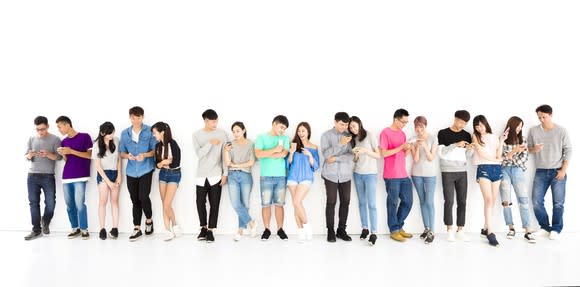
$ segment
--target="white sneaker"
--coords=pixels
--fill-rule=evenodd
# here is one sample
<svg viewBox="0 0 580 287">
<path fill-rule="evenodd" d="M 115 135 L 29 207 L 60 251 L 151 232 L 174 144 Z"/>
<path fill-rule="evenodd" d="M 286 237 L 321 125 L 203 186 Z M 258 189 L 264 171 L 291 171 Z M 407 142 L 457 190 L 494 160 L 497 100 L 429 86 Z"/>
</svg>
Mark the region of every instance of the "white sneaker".
<svg viewBox="0 0 580 287">
<path fill-rule="evenodd" d="M 470 241 L 470 237 L 462 230 L 458 230 L 456 233 L 456 235 L 457 239 L 461 241 L 468 242 Z"/>
<path fill-rule="evenodd" d="M 306 236 L 304 228 L 298 228 L 298 242 L 300 243 L 304 243 L 305 239 L 306 241 Z"/>
<path fill-rule="evenodd" d="M 242 235 L 237 232 L 236 232 L 233 239 L 235 240 L 233 241 L 240 241 L 242 239 Z"/>
<path fill-rule="evenodd" d="M 258 222 L 257 224 L 256 220 L 252 220 L 248 225 L 248 226 L 250 230 L 250 236 L 253 238 L 257 236 L 258 234 L 257 235 Z"/>
<path fill-rule="evenodd" d="M 558 237 L 559 233 L 555 231 L 551 231 L 549 235 L 549 239 L 552 240 L 556 240 Z"/>
<path fill-rule="evenodd" d="M 175 238 L 175 234 L 173 232 L 169 230 L 165 230 L 164 235 L 164 239 L 162 240 L 166 241 L 170 241 Z"/>
<path fill-rule="evenodd" d="M 312 240 L 313 238 L 313 234 L 311 226 L 309 224 L 305 223 L 304 225 L 303 223 L 303 227 L 305 234 L 306 241 L 307 240 Z"/>
<path fill-rule="evenodd" d="M 447 230 L 447 241 L 451 242 L 455 242 L 456 240 L 455 236 L 455 232 L 452 230 Z"/>
<path fill-rule="evenodd" d="M 181 227 L 178 225 L 174 225 L 172 228 L 173 234 L 174 232 L 175 237 L 178 237 L 182 236 L 183 233 Z"/>
</svg>

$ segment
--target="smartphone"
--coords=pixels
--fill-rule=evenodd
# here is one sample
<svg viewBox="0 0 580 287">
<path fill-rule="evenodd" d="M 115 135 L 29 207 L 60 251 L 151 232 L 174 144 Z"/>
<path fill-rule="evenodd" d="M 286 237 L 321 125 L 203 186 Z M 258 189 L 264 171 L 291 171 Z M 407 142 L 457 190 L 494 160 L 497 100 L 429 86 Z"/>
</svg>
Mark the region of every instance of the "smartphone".
<svg viewBox="0 0 580 287">
<path fill-rule="evenodd" d="M 278 145 L 281 146 L 282 146 L 284 142 L 281 138 L 278 142 Z"/>
</svg>

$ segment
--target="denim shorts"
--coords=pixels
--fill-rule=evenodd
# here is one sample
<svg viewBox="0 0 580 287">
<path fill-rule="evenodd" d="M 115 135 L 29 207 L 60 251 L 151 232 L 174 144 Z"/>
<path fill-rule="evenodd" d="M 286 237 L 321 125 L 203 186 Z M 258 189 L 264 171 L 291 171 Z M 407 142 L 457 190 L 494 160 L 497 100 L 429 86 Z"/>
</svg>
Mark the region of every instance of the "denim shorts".
<svg viewBox="0 0 580 287">
<path fill-rule="evenodd" d="M 260 191 L 261 195 L 262 207 L 268 207 L 273 204 L 275 205 L 282 206 L 285 204 L 286 184 L 286 176 L 275 177 L 277 176 L 267 176 L 265 177 L 260 177 Z"/>
<path fill-rule="evenodd" d="M 115 182 L 118 174 L 118 171 L 116 170 L 104 170 L 105 174 L 111 182 Z M 99 173 L 97 171 L 97 176 L 96 181 L 97 179 L 97 184 L 99 184 L 104 181 L 103 180 L 103 179 Z"/>
<path fill-rule="evenodd" d="M 181 177 L 181 170 L 179 169 L 168 169 L 162 168 L 164 169 L 160 169 L 159 176 L 159 181 L 160 183 L 171 184 L 179 184 Z"/>
<path fill-rule="evenodd" d="M 304 185 L 310 186 L 312 185 L 312 181 L 308 180 L 303 180 L 299 182 L 297 182 L 293 180 L 288 180 L 287 182 L 287 186 Z"/>
<path fill-rule="evenodd" d="M 501 180 L 503 177 L 501 167 L 501 165 L 497 164 L 498 165 L 488 164 L 484 164 L 482 165 L 478 165 L 477 169 L 477 173 L 476 178 L 478 182 L 480 178 L 485 178 L 491 181 L 491 182 L 495 182 Z"/>
</svg>

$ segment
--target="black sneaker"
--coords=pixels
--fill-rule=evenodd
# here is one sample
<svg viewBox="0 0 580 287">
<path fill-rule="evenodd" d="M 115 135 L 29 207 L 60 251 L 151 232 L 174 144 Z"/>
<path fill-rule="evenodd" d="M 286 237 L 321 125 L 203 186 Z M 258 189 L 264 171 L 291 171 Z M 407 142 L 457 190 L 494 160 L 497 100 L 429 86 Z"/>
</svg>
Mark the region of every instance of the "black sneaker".
<svg viewBox="0 0 580 287">
<path fill-rule="evenodd" d="M 211 243 L 215 241 L 215 240 L 212 230 L 209 230 L 208 228 L 206 236 L 206 241 L 207 243 Z"/>
<path fill-rule="evenodd" d="M 483 238 L 487 238 L 488 234 L 488 230 L 486 229 L 481 229 L 480 236 Z"/>
<path fill-rule="evenodd" d="M 339 228 L 338 228 L 336 233 L 336 237 L 341 239 L 345 241 L 350 241 L 353 239 L 346 233 L 345 229 Z"/>
<path fill-rule="evenodd" d="M 330 242 L 336 242 L 336 235 L 333 228 L 328 228 L 327 235 L 327 241 Z"/>
<path fill-rule="evenodd" d="M 378 237 L 374 234 L 371 234 L 369 238 L 369 241 L 368 241 L 371 246 L 374 246 L 376 242 L 377 238 Z"/>
<path fill-rule="evenodd" d="M 35 231 L 31 231 L 31 232 L 23 238 L 27 241 L 35 239 L 42 236 L 42 233 L 40 231 L 36 232 Z"/>
<path fill-rule="evenodd" d="M 532 244 L 536 243 L 536 240 L 532 233 L 526 232 L 524 236 L 524 238 L 528 243 L 532 243 Z"/>
<path fill-rule="evenodd" d="M 103 229 L 100 229 L 99 236 L 100 239 L 105 240 L 107 237 L 107 233 L 105 228 L 101 228 Z"/>
<path fill-rule="evenodd" d="M 429 229 L 425 229 L 421 235 L 420 234 L 420 239 L 421 239 L 425 240 L 429 231 Z"/>
<path fill-rule="evenodd" d="M 42 233 L 46 235 L 50 234 L 49 223 L 50 225 L 49 221 L 48 223 L 43 219 L 41 219 L 41 223 Z"/>
<path fill-rule="evenodd" d="M 148 223 L 146 221 L 145 234 L 146 235 L 152 235 L 154 231 L 153 225 L 153 221 L 152 221 Z"/>
<path fill-rule="evenodd" d="M 498 242 L 494 233 L 490 233 L 487 235 L 487 239 L 488 239 L 490 245 L 494 246 L 498 246 L 499 244 L 499 242 Z"/>
<path fill-rule="evenodd" d="M 197 235 L 197 240 L 201 241 L 206 240 L 207 236 L 208 230 L 206 227 L 202 227 L 200 232 L 198 236 Z"/>
<path fill-rule="evenodd" d="M 118 228 L 112 228 L 109 233 L 109 237 L 112 239 L 117 239 L 118 237 Z"/>
<path fill-rule="evenodd" d="M 360 236 L 360 240 L 365 240 L 369 234 L 369 230 L 367 229 L 362 229 L 361 235 Z"/>
<path fill-rule="evenodd" d="M 136 241 L 140 238 L 141 238 L 143 234 L 141 230 L 138 228 L 134 228 L 132 235 L 129 238 L 130 241 Z"/>
<path fill-rule="evenodd" d="M 81 232 L 81 238 L 84 240 L 88 240 L 90 235 L 89 234 L 88 230 L 85 230 Z"/>
<path fill-rule="evenodd" d="M 271 234 L 271 232 L 267 227 L 263 232 L 261 238 L 262 241 L 267 241 L 269 238 Z"/>
<path fill-rule="evenodd" d="M 81 230 L 77 228 L 78 229 L 75 229 L 70 233 L 67 235 L 68 239 L 72 239 L 77 237 L 81 235 Z"/>
<path fill-rule="evenodd" d="M 433 242 L 434 238 L 435 237 L 433 232 L 432 231 L 428 231 L 428 232 L 425 238 L 425 244 L 431 244 Z"/>
<path fill-rule="evenodd" d="M 284 230 L 281 228 L 279 228 L 277 232 L 277 234 L 280 238 L 282 240 L 287 241 L 288 239 L 288 237 Z"/>
</svg>

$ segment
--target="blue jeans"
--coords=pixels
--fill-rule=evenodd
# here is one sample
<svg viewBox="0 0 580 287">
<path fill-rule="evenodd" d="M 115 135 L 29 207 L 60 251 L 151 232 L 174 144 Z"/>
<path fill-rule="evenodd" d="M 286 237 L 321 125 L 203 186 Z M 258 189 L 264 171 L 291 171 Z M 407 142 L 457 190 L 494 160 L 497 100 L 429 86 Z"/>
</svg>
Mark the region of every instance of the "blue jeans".
<svg viewBox="0 0 580 287">
<path fill-rule="evenodd" d="M 359 208 L 361 223 L 363 229 L 368 229 L 369 226 L 368 221 L 368 216 L 370 216 L 370 227 L 371 233 L 377 233 L 377 221 L 376 198 L 376 190 L 377 174 L 362 174 L 354 173 L 354 181 L 356 189 L 358 199 L 359 203 Z"/>
<path fill-rule="evenodd" d="M 506 225 L 513 225 L 513 220 L 511 208 L 512 203 L 511 200 L 511 187 L 513 186 L 518 201 L 521 219 L 523 228 L 527 228 L 530 227 L 530 222 L 529 201 L 526 187 L 525 172 L 520 167 L 512 166 L 502 167 L 503 178 L 500 185 L 500 193 L 503 209 L 503 213 Z"/>
<path fill-rule="evenodd" d="M 260 176 L 260 187 L 262 206 L 263 208 L 271 206 L 273 204 L 278 206 L 282 206 L 285 204 L 286 186 L 286 176 Z"/>
<path fill-rule="evenodd" d="M 67 212 L 72 229 L 79 228 L 82 230 L 88 230 L 87 209 L 85 204 L 85 200 L 86 180 L 81 182 L 63 183 L 63 193 L 65 201 L 67 205 Z"/>
<path fill-rule="evenodd" d="M 416 176 L 412 176 L 412 180 L 417 192 L 420 202 L 421 213 L 423 221 L 424 227 L 427 229 L 434 230 L 435 215 L 434 200 L 435 191 L 436 185 L 436 176 L 430 177 Z"/>
<path fill-rule="evenodd" d="M 171 184 L 179 185 L 181 178 L 181 170 L 179 169 L 169 169 L 161 168 L 159 172 L 159 181 L 160 183 Z"/>
<path fill-rule="evenodd" d="M 566 187 L 567 175 L 561 180 L 557 180 L 555 177 L 557 173 L 558 169 L 536 169 L 533 185 L 532 198 L 535 216 L 541 228 L 547 231 L 555 231 L 559 233 L 563 230 L 563 218 L 565 197 Z M 550 227 L 549 218 L 544 205 L 544 197 L 549 187 L 551 186 L 553 207 L 552 222 L 552 226 Z"/>
<path fill-rule="evenodd" d="M 117 178 L 118 172 L 117 170 L 104 170 L 104 172 L 107 177 L 111 182 L 115 182 Z M 97 178 L 96 176 L 97 185 L 104 181 L 101 175 L 97 171 Z"/>
<path fill-rule="evenodd" d="M 54 214 L 56 196 L 55 195 L 56 191 L 54 174 L 29 173 L 27 179 L 28 191 L 29 207 L 30 205 L 31 222 L 33 226 L 33 231 L 37 233 L 41 231 L 41 220 L 43 220 L 45 224 L 49 224 Z M 40 197 L 41 191 L 44 191 L 44 201 L 45 205 L 44 214 L 41 219 L 40 206 Z"/>
<path fill-rule="evenodd" d="M 238 216 L 239 228 L 246 228 L 248 224 L 252 219 L 249 214 L 250 200 L 250 194 L 252 189 L 253 181 L 252 176 L 250 173 L 238 170 L 230 170 L 228 174 L 228 190 L 231 203 Z"/>
<path fill-rule="evenodd" d="M 385 181 L 387 196 L 387 219 L 390 232 L 400 231 L 403 228 L 404 222 L 410 211 L 413 203 L 412 188 L 412 184 L 409 178 L 399 178 L 395 179 L 384 179 Z"/>
</svg>

